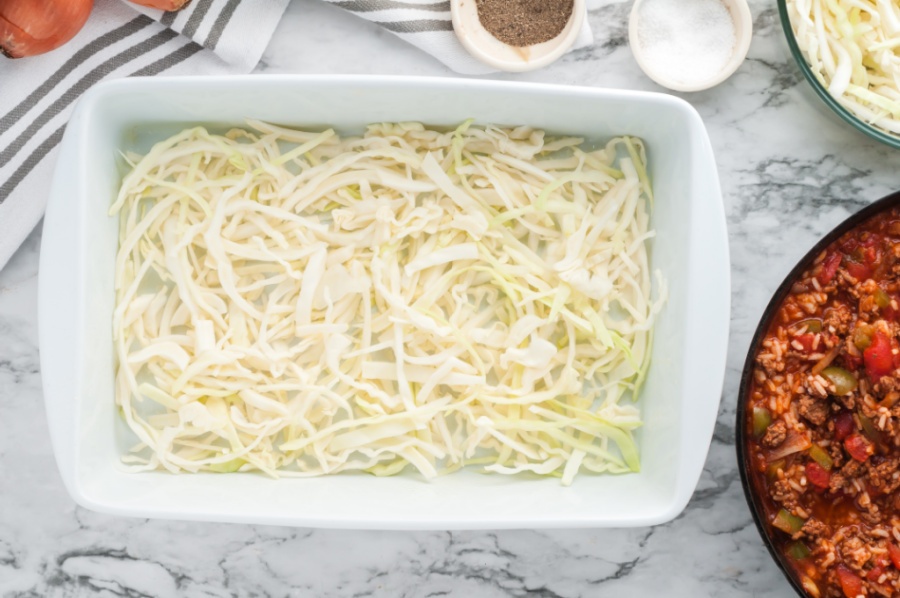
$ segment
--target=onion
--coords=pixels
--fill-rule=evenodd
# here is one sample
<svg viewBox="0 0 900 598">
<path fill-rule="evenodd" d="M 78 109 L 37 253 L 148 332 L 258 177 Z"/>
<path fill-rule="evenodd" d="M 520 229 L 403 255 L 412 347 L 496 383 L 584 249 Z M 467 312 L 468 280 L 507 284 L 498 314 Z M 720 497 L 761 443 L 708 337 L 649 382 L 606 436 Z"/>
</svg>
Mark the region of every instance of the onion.
<svg viewBox="0 0 900 598">
<path fill-rule="evenodd" d="M 39 55 L 58 48 L 70 40 L 80 31 L 87 19 L 93 6 L 93 0 L 0 0 L 0 52 L 11 58 L 18 58 Z"/>
<path fill-rule="evenodd" d="M 785 440 L 780 446 L 773 450 L 768 455 L 768 459 L 771 461 L 779 460 L 791 454 L 804 451 L 810 448 L 812 444 L 807 436 L 790 430 Z"/>
<path fill-rule="evenodd" d="M 840 346 L 836 346 L 829 351 L 820 361 L 815 364 L 811 370 L 811 375 L 817 375 L 819 374 L 830 365 L 840 352 Z"/>
<path fill-rule="evenodd" d="M 139 5 L 151 8 L 153 8 L 165 11 L 177 11 L 185 7 L 191 0 L 129 0 L 132 2 Z"/>
</svg>

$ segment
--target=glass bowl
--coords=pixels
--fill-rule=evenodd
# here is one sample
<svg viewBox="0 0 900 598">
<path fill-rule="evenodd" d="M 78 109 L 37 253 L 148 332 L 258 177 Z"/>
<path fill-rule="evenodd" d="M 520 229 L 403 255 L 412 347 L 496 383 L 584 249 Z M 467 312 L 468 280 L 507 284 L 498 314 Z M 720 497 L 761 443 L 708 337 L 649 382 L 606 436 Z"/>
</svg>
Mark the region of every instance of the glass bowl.
<svg viewBox="0 0 900 598">
<path fill-rule="evenodd" d="M 800 70 L 815 92 L 824 103 L 843 120 L 857 130 L 878 141 L 900 150 L 900 137 L 865 122 L 838 102 L 815 76 L 797 42 L 792 27 L 785 0 L 777 0 L 778 10 L 785 35 L 791 53 L 799 66 Z"/>
</svg>

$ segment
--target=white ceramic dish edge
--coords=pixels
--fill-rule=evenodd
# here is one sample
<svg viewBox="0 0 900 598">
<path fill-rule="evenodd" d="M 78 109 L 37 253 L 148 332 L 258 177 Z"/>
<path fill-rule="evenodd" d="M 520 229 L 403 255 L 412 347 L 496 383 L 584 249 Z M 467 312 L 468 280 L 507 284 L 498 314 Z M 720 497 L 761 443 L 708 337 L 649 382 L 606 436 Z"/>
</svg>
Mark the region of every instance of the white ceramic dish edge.
<svg viewBox="0 0 900 598">
<path fill-rule="evenodd" d="M 252 76 L 244 77 L 130 79 L 97 85 L 82 98 L 66 130 L 45 221 L 39 279 L 41 366 L 51 440 L 64 485 L 78 504 L 97 511 L 130 516 L 343 528 L 424 529 L 614 527 L 653 525 L 670 520 L 683 510 L 697 484 L 709 446 L 723 384 L 730 312 L 730 271 L 724 213 L 712 150 L 700 117 L 687 102 L 660 94 L 486 81 L 414 78 L 299 76 Z M 114 165 L 118 145 L 128 144 L 133 125 L 154 123 L 239 122 L 245 117 L 355 127 L 378 120 L 413 119 L 439 124 L 453 124 L 471 116 L 483 122 L 530 124 L 572 134 L 580 129 L 599 136 L 606 130 L 642 135 L 647 140 L 657 195 L 658 238 L 653 261 L 669 275 L 672 297 L 658 325 L 654 362 L 644 391 L 645 431 L 640 438 L 644 471 L 629 476 L 584 476 L 568 489 L 553 480 L 510 479 L 463 472 L 427 484 L 409 475 L 386 479 L 361 476 L 274 480 L 243 475 L 126 474 L 116 465 L 124 442 L 112 398 L 113 367 L 109 321 L 112 308 L 112 271 L 117 223 L 105 215 L 120 176 Z M 688 257 L 674 277 L 678 254 Z M 683 189 L 664 188 L 678 180 L 686 181 Z"/>
</svg>

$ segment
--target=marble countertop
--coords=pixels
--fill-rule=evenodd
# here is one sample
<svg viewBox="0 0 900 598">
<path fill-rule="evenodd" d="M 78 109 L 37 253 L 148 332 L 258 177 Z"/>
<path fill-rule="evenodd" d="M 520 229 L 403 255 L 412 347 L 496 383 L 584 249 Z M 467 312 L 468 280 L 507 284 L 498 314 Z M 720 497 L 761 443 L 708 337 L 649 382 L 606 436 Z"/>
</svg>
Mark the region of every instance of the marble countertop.
<svg viewBox="0 0 900 598">
<path fill-rule="evenodd" d="M 718 422 L 703 475 L 688 508 L 675 521 L 658 527 L 616 530 L 464 532 L 357 532 L 141 520 L 100 515 L 76 507 L 63 489 L 47 440 L 38 356 L 36 304 L 40 230 L 34 232 L 0 277 L 0 596 L 154 596 L 350 596 L 389 597 L 464 596 L 471 598 L 532 595 L 546 598 L 614 595 L 685 597 L 710 596 L 786 598 L 795 595 L 767 555 L 744 502 L 735 460 L 733 420 L 737 384 L 749 339 L 767 300 L 789 268 L 820 236 L 853 211 L 896 189 L 897 153 L 853 131 L 824 110 L 800 76 L 783 42 L 774 0 L 751 0 L 755 33 L 747 61 L 731 79 L 711 91 L 684 95 L 705 119 L 717 157 L 730 233 L 733 282 L 733 312 L 726 378 Z M 257 70 L 270 73 L 353 73 L 452 76 L 440 63 L 373 25 L 317 0 L 294 0 Z M 626 45 L 629 1 L 593 0 L 588 14 L 597 42 L 536 73 L 495 78 L 660 91 L 639 70 Z"/>
</svg>

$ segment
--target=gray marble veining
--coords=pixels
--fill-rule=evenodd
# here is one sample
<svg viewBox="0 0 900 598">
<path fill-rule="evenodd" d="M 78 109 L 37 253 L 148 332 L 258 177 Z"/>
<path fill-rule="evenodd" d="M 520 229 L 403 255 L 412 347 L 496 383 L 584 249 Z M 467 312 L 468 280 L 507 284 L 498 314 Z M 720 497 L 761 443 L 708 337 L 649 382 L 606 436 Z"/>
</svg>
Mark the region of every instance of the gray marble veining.
<svg viewBox="0 0 900 598">
<path fill-rule="evenodd" d="M 705 469 L 690 506 L 675 521 L 658 527 L 623 530 L 385 533 L 138 520 L 98 515 L 73 506 L 60 482 L 47 439 L 39 370 L 36 311 L 39 230 L 35 232 L 0 276 L 0 596 L 310 596 L 423 597 L 431 596 L 572 598 L 598 596 L 763 596 L 785 598 L 794 595 L 764 550 L 743 499 L 734 456 L 734 406 L 739 374 L 753 329 L 771 293 L 796 260 L 823 234 L 844 217 L 898 187 L 898 154 L 843 125 L 820 105 L 791 61 L 772 0 L 752 0 L 755 32 L 748 59 L 735 76 L 713 90 L 682 96 L 696 107 L 706 122 L 717 157 L 727 211 L 733 266 L 733 313 L 726 379 L 718 422 Z M 441 64 L 381 29 L 314 0 L 294 0 L 257 71 L 273 73 L 356 73 L 452 76 Z M 626 20 L 631 2 L 594 0 L 589 15 L 597 45 L 573 53 L 546 70 L 523 75 L 495 75 L 505 79 L 660 91 L 639 70 L 628 49 Z"/>
</svg>

